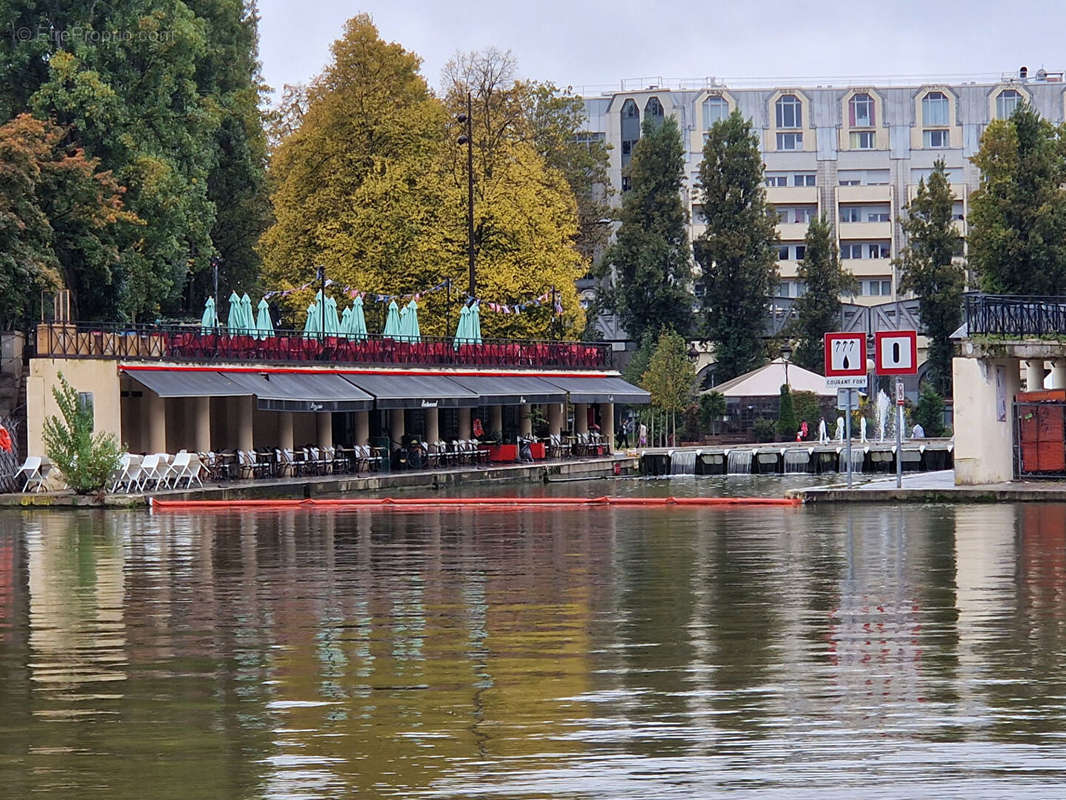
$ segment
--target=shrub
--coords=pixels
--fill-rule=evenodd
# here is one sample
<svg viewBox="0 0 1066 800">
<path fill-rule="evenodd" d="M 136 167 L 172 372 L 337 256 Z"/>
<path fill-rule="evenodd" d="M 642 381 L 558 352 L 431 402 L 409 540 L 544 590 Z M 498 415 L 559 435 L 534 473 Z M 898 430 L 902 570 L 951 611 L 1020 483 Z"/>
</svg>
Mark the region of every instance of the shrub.
<svg viewBox="0 0 1066 800">
<path fill-rule="evenodd" d="M 118 442 L 112 434 L 99 433 L 93 436 L 93 412 L 91 407 L 84 407 L 79 404 L 78 393 L 59 372 L 59 386 L 53 387 L 52 393 L 63 417 L 50 416 L 45 420 L 43 428 L 43 439 L 48 457 L 61 474 L 69 487 L 77 494 L 87 494 L 98 491 L 105 486 L 111 474 L 119 466 L 120 454 Z"/>
<path fill-rule="evenodd" d="M 776 425 L 773 419 L 759 418 L 754 421 L 753 426 L 753 435 L 756 442 L 771 442 L 775 440 Z"/>
<path fill-rule="evenodd" d="M 795 438 L 798 424 L 793 404 L 791 392 L 787 384 L 782 384 L 780 391 L 780 397 L 779 416 L 776 428 L 780 441 L 791 441 Z"/>
<path fill-rule="evenodd" d="M 917 407 L 913 413 L 913 419 L 922 426 L 926 436 L 933 437 L 944 436 L 943 418 L 944 401 L 930 383 L 922 383 L 919 400 Z"/>
</svg>

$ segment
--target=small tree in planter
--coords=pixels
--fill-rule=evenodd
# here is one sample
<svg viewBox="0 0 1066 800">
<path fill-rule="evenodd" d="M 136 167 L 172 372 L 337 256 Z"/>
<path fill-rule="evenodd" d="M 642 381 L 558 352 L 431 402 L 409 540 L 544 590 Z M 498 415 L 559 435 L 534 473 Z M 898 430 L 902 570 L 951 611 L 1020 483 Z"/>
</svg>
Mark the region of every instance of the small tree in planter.
<svg viewBox="0 0 1066 800">
<path fill-rule="evenodd" d="M 795 438 L 798 424 L 792 398 L 791 392 L 787 384 L 783 384 L 780 389 L 780 401 L 779 416 L 776 428 L 780 441 L 790 441 Z"/>
<path fill-rule="evenodd" d="M 49 416 L 43 425 L 43 439 L 48 457 L 63 476 L 68 486 L 77 494 L 88 494 L 101 490 L 120 463 L 120 448 L 114 435 L 101 433 L 93 435 L 93 412 L 91 407 L 84 407 L 79 403 L 78 394 L 60 372 L 58 386 L 52 388 L 52 394 L 60 410 L 61 417 Z"/>
</svg>

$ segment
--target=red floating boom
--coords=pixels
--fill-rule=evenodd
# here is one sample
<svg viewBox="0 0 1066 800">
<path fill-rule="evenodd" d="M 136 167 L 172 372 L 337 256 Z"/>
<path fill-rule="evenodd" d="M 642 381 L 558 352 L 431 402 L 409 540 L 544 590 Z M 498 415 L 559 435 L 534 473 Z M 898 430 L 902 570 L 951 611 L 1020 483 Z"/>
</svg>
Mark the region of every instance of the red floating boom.
<svg viewBox="0 0 1066 800">
<path fill-rule="evenodd" d="M 208 510 L 302 509 L 389 508 L 419 509 L 450 508 L 491 508 L 600 507 L 604 506 L 661 508 L 671 506 L 719 507 L 724 506 L 796 506 L 803 502 L 797 498 L 730 497 L 598 497 L 491 497 L 372 498 L 246 500 L 165 500 L 150 498 L 150 508 L 155 511 Z"/>
</svg>

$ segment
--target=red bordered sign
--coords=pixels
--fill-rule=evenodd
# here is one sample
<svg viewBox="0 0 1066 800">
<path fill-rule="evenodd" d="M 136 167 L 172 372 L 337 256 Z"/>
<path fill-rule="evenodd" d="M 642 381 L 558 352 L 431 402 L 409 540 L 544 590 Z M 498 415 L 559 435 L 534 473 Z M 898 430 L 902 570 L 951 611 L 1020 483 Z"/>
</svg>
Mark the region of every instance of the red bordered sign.
<svg viewBox="0 0 1066 800">
<path fill-rule="evenodd" d="M 864 334 L 858 333 L 849 333 L 836 332 L 824 334 L 824 374 L 827 378 L 836 377 L 866 377 L 866 338 Z"/>
<path fill-rule="evenodd" d="M 878 375 L 916 375 L 918 370 L 917 355 L 917 336 L 916 331 L 910 330 L 900 331 L 880 331 L 875 333 L 875 368 Z"/>
</svg>

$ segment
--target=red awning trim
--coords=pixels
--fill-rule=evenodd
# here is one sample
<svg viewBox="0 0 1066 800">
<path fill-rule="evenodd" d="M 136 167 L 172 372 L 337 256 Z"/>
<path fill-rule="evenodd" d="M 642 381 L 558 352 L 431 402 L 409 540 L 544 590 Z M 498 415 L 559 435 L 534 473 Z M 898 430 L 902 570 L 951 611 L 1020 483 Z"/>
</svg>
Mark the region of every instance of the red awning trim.
<svg viewBox="0 0 1066 800">
<path fill-rule="evenodd" d="M 119 364 L 119 370 L 126 372 L 149 371 L 196 372 L 200 371 L 221 372 L 238 372 L 278 374 L 282 373 L 299 374 L 353 374 L 404 375 L 490 377 L 552 377 L 595 378 L 619 377 L 620 373 L 607 372 L 555 371 L 457 371 L 365 369 L 352 368 L 318 369 L 307 369 L 269 366 L 253 367 L 222 365 L 145 365 Z"/>
</svg>

